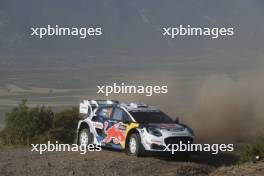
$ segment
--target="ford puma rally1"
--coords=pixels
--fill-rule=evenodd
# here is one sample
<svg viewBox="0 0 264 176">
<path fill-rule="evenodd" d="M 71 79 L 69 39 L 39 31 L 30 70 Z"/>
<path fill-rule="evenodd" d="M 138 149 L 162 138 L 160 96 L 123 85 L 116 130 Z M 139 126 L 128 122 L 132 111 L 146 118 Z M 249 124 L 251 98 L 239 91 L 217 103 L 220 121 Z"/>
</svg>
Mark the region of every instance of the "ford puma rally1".
<svg viewBox="0 0 264 176">
<path fill-rule="evenodd" d="M 167 115 L 157 108 L 143 104 L 138 104 L 132 103 L 128 104 L 120 103 L 114 100 L 84 100 L 80 105 L 80 113 L 83 114 L 84 119 L 79 121 L 77 131 L 77 140 L 78 144 L 82 145 L 95 144 L 116 149 L 125 150 L 127 154 L 139 156 L 148 151 L 163 151 L 171 144 L 178 144 L 179 142 L 186 143 L 192 143 L 194 140 L 194 135 L 192 129 L 185 125 L 173 120 Z"/>
</svg>

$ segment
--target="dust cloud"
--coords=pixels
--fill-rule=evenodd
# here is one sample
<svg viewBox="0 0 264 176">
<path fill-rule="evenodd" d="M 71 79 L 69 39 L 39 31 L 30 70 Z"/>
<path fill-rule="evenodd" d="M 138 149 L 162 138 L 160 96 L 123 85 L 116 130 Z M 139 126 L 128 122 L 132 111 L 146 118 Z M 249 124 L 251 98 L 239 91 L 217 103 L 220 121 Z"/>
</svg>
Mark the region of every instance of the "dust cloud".
<svg viewBox="0 0 264 176">
<path fill-rule="evenodd" d="M 194 104 L 193 111 L 188 118 L 189 123 L 195 128 L 201 139 L 209 141 L 230 141 L 241 142 L 253 139 L 264 132 L 264 96 L 263 92 L 264 88 L 264 72 L 260 71 L 254 71 L 245 75 L 241 75 L 236 79 L 232 79 L 225 75 L 217 75 L 208 77 L 195 92 L 194 97 Z"/>
<path fill-rule="evenodd" d="M 135 78 L 134 80 L 144 80 L 148 77 L 148 83 L 153 83 L 167 84 L 169 88 L 168 94 L 164 95 L 157 95 L 150 97 L 139 95 L 117 95 L 110 97 L 112 98 L 127 102 L 129 101 L 142 102 L 160 107 L 162 109 L 174 118 L 178 116 L 180 117 L 180 121 L 193 128 L 196 134 L 198 141 L 207 142 L 243 142 L 251 140 L 264 133 L 264 72 L 260 69 L 245 73 L 241 73 L 234 78 L 229 75 L 214 75 L 206 77 L 199 81 L 199 85 L 192 90 L 190 100 L 184 103 L 182 102 L 182 98 L 178 98 L 184 88 L 180 86 L 180 83 L 175 80 L 172 75 L 164 74 L 151 74 L 151 76 L 141 76 Z"/>
</svg>

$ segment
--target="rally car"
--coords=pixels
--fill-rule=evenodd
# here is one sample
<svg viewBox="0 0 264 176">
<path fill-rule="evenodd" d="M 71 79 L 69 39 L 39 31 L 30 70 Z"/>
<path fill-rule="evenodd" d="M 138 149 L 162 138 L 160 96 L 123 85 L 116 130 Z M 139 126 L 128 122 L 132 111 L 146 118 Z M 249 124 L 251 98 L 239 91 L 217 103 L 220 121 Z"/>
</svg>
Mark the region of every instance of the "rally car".
<svg viewBox="0 0 264 176">
<path fill-rule="evenodd" d="M 132 103 L 126 104 L 113 100 L 84 100 L 80 105 L 80 113 L 85 115 L 83 119 L 79 121 L 77 131 L 77 140 L 78 144 L 82 145 L 95 144 L 116 149 L 120 149 L 125 150 L 127 154 L 138 156 L 145 154 L 148 151 L 163 151 L 168 144 L 172 144 L 179 143 L 179 141 L 187 143 L 192 143 L 194 139 L 194 134 L 191 128 L 179 123 L 178 121 L 173 120 L 167 115 L 157 108 L 143 104 L 138 104 Z"/>
</svg>

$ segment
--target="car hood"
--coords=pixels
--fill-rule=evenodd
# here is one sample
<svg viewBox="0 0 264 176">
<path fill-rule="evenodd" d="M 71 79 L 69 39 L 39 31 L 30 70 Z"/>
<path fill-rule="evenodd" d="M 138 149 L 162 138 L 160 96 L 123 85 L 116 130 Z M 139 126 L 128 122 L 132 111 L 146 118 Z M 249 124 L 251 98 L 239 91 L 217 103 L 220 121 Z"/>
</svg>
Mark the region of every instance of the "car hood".
<svg viewBox="0 0 264 176">
<path fill-rule="evenodd" d="M 143 125 L 146 127 L 150 127 L 162 129 L 166 129 L 170 131 L 171 129 L 171 131 L 175 130 L 180 131 L 185 129 L 185 127 L 183 125 L 175 123 L 150 123 Z"/>
</svg>

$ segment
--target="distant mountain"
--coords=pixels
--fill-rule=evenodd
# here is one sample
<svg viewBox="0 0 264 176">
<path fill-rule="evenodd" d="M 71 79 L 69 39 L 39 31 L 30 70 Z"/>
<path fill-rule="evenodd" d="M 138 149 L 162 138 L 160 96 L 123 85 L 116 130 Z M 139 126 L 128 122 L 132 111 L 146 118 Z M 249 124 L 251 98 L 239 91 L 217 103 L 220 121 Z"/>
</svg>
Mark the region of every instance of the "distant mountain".
<svg viewBox="0 0 264 176">
<path fill-rule="evenodd" d="M 25 1 L 15 0 L 1 0 L 0 5 L 0 60 L 0 64 L 8 62 L 12 62 L 12 58 L 16 60 L 18 57 L 33 60 L 40 59 L 45 56 L 46 61 L 51 56 L 50 61 L 60 58 L 71 59 L 80 59 L 76 53 L 80 53 L 85 56 L 96 56 L 104 62 L 106 56 L 117 61 L 131 58 L 146 59 L 156 59 L 173 60 L 182 59 L 183 56 L 197 56 L 208 52 L 223 51 L 231 56 L 237 58 L 241 56 L 236 54 L 238 50 L 246 53 L 259 51 L 264 41 L 263 33 L 264 29 L 264 23 L 262 23 L 264 14 L 264 3 L 260 0 L 236 0 L 232 1 L 228 0 L 215 1 L 207 0 L 189 0 L 181 1 L 169 0 L 163 1 L 155 0 L 151 1 L 147 0 L 70 0 L 59 1 L 49 0 L 44 1 L 38 0 L 29 0 Z M 161 28 L 167 26 L 176 26 L 180 24 L 196 26 L 226 26 L 235 28 L 235 36 L 229 39 L 223 40 L 214 40 L 188 37 L 174 40 L 166 39 L 161 36 Z M 95 26 L 102 27 L 104 32 L 103 36 L 92 40 L 88 39 L 74 39 L 67 37 L 51 38 L 41 40 L 30 36 L 30 27 L 35 26 L 44 26 L 48 24 L 66 26 Z M 57 58 L 55 53 L 60 53 Z"/>
</svg>

